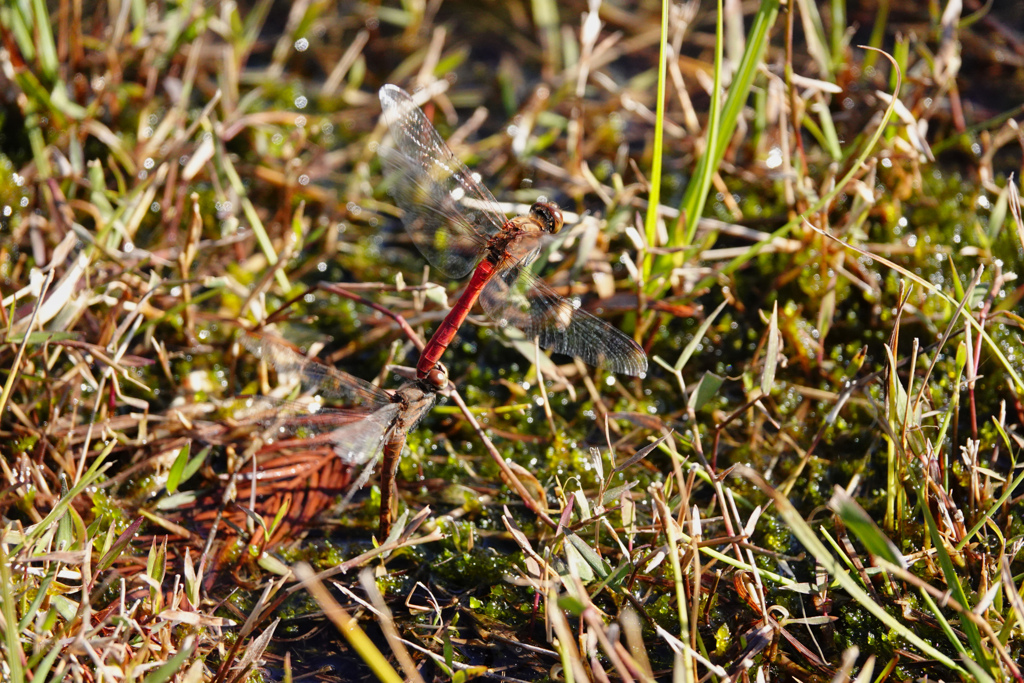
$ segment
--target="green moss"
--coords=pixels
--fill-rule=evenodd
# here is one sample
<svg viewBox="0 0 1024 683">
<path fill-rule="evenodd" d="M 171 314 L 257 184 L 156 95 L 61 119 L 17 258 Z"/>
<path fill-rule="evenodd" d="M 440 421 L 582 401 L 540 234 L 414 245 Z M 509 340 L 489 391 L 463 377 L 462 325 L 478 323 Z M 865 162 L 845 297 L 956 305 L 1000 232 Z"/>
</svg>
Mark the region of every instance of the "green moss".
<svg viewBox="0 0 1024 683">
<path fill-rule="evenodd" d="M 0 235 L 10 235 L 19 227 L 24 208 L 28 202 L 28 195 L 24 180 L 16 171 L 16 167 L 6 155 L 0 152 Z M 10 270 L 13 264 L 10 260 L 13 255 L 4 250 L 5 260 L 0 263 L 0 278 L 10 278 Z"/>
<path fill-rule="evenodd" d="M 95 490 L 91 496 L 93 521 L 90 527 L 90 536 L 104 534 L 109 527 L 113 527 L 116 534 L 122 533 L 129 527 L 133 520 L 126 513 L 122 506 L 120 500 L 112 497 L 103 490 Z"/>
</svg>

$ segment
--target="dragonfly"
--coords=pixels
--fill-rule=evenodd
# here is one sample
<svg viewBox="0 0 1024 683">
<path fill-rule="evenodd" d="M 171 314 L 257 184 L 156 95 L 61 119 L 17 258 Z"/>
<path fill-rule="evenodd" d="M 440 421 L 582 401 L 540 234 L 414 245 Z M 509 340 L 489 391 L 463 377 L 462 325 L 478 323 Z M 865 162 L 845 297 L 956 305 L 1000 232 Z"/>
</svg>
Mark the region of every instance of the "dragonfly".
<svg viewBox="0 0 1024 683">
<path fill-rule="evenodd" d="M 580 308 L 578 300 L 570 301 L 556 294 L 535 276 L 529 267 L 546 241 L 563 227 L 563 216 L 557 205 L 543 200 L 533 204 L 527 214 L 507 219 L 494 197 L 453 153 L 407 91 L 390 83 L 379 90 L 383 115 L 394 145 L 378 148 L 390 185 L 389 193 L 403 212 L 402 220 L 414 243 L 432 266 L 453 278 L 462 278 L 473 272 L 467 287 L 422 351 L 417 367 L 418 376 L 425 377 L 439 360 L 478 299 L 485 313 L 502 327 L 514 326 L 545 348 L 576 357 L 593 366 L 629 375 L 645 376 L 648 360 L 642 348 L 631 338 Z"/>
<path fill-rule="evenodd" d="M 353 410 L 333 410 L 328 417 L 337 425 L 339 415 L 351 421 L 322 435 L 343 462 L 355 466 L 372 463 L 381 458 L 381 498 L 378 533 L 381 543 L 388 538 L 393 523 L 396 491 L 395 476 L 407 434 L 429 411 L 436 401 L 437 394 L 448 386 L 447 371 L 443 364 L 437 363 L 426 376 L 408 381 L 391 393 L 364 380 L 301 355 L 283 341 L 266 335 L 249 332 L 242 336 L 242 344 L 256 356 L 268 362 L 281 374 L 291 374 L 297 376 L 305 388 L 325 397 L 344 400 L 355 406 Z"/>
</svg>

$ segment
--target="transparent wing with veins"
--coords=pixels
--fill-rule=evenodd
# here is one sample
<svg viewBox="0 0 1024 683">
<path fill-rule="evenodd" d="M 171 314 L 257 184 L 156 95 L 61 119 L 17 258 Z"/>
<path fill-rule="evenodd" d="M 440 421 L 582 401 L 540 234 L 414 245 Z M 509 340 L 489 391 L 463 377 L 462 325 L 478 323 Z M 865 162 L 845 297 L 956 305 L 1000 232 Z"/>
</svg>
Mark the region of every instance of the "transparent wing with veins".
<svg viewBox="0 0 1024 683">
<path fill-rule="evenodd" d="M 244 405 L 235 412 L 234 417 L 240 424 L 256 423 L 269 431 L 278 445 L 290 443 L 293 439 L 306 445 L 331 444 L 330 433 L 350 424 L 364 419 L 371 414 L 366 408 L 356 408 L 352 409 L 328 407 L 317 401 L 293 401 L 264 396 L 247 396 Z"/>
<path fill-rule="evenodd" d="M 343 399 L 373 409 L 390 403 L 390 395 L 382 389 L 362 379 L 314 361 L 298 353 L 282 340 L 277 340 L 268 336 L 246 333 L 241 338 L 243 345 L 254 355 L 267 361 L 281 374 L 292 374 L 298 376 L 304 388 L 331 398 Z"/>
<path fill-rule="evenodd" d="M 605 368 L 614 372 L 636 376 L 646 374 L 647 358 L 645 352 L 635 341 L 596 317 L 580 309 L 576 300 L 570 301 L 556 294 L 530 272 L 525 259 L 495 274 L 482 290 L 479 300 L 488 316 L 502 325 L 511 325 L 523 331 L 528 338 L 538 338 L 539 344 L 556 352 L 576 357 L 593 366 Z"/>
<path fill-rule="evenodd" d="M 384 117 L 394 142 L 395 148 L 381 148 L 380 154 L 391 185 L 389 192 L 404 213 L 403 221 L 414 242 L 432 265 L 451 277 L 460 278 L 468 274 L 482 257 L 488 238 L 502 231 L 506 219 L 493 195 L 477 181 L 473 174 L 452 152 L 408 93 L 395 85 L 385 85 L 379 92 Z"/>
<path fill-rule="evenodd" d="M 304 426 L 315 432 L 323 432 L 333 423 L 335 428 L 318 436 L 315 440 L 330 443 L 339 457 L 347 463 L 357 465 L 375 460 L 384 444 L 390 440 L 398 429 L 406 430 L 412 427 L 429 409 L 433 403 L 434 395 L 424 395 L 412 385 L 403 385 L 397 392 L 407 398 L 402 404 L 394 402 L 388 393 L 364 380 L 316 362 L 299 354 L 282 341 L 263 335 L 248 333 L 242 336 L 243 343 L 251 352 L 272 364 L 279 373 L 289 373 L 298 375 L 304 387 L 327 396 L 355 401 L 363 410 L 345 410 L 322 408 L 316 415 L 307 410 Z M 408 410 L 403 413 L 404 404 L 408 404 Z M 337 427 L 342 420 L 349 423 Z"/>
<path fill-rule="evenodd" d="M 249 406 L 237 415 L 240 421 L 257 422 L 269 431 L 277 448 L 298 445 L 305 447 L 320 445 L 330 446 L 343 461 L 351 465 L 358 465 L 375 460 L 384 444 L 389 441 L 400 427 L 398 417 L 401 408 L 398 404 L 390 403 L 372 412 L 324 407 L 313 404 L 262 397 L 249 398 Z"/>
<path fill-rule="evenodd" d="M 380 408 L 362 420 L 340 428 L 330 433 L 329 437 L 336 453 L 344 462 L 354 465 L 375 461 L 384 444 L 392 437 L 401 408 L 399 404 L 391 403 Z"/>
</svg>

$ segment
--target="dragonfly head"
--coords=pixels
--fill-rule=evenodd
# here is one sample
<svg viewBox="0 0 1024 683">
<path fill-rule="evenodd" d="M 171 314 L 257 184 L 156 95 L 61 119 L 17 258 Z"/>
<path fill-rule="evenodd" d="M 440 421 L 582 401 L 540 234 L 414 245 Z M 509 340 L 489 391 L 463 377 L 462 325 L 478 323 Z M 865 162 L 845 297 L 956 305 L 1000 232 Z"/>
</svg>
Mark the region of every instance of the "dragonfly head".
<svg viewBox="0 0 1024 683">
<path fill-rule="evenodd" d="M 561 211 L 555 204 L 544 201 L 534 203 L 531 207 L 529 214 L 546 233 L 553 234 L 558 233 L 563 226 L 563 217 Z"/>
<path fill-rule="evenodd" d="M 440 362 L 435 365 L 435 367 L 428 372 L 425 378 L 426 383 L 437 390 L 442 390 L 448 385 L 448 373 L 447 368 Z"/>
</svg>

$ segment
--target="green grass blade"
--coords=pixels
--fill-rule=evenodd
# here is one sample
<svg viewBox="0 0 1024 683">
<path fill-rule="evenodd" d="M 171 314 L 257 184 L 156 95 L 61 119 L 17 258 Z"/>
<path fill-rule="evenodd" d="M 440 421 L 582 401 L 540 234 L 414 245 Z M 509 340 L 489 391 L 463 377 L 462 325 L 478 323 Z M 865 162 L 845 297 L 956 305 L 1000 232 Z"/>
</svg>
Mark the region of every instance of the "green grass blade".
<svg viewBox="0 0 1024 683">
<path fill-rule="evenodd" d="M 694 174 L 687 187 L 680 208 L 685 221 L 685 231 L 670 234 L 669 247 L 684 247 L 692 244 L 712 183 L 728 143 L 735 131 L 739 116 L 746 102 L 768 44 L 770 29 L 774 25 L 779 9 L 779 0 L 766 0 L 760 4 L 747 37 L 746 50 L 733 78 L 723 106 L 719 104 L 721 57 L 721 9 L 718 17 L 715 76 L 715 88 L 712 94 L 711 117 L 708 126 L 706 148 L 698 161 Z M 681 264 L 685 255 L 681 252 L 659 256 L 650 275 L 655 279 Z M 647 291 L 653 294 L 658 293 L 664 284 L 653 284 L 648 280 Z"/>
<path fill-rule="evenodd" d="M 650 196 L 645 219 L 645 231 L 648 245 L 657 244 L 657 234 L 658 208 L 660 204 L 665 107 L 665 91 L 668 38 L 669 0 L 662 0 L 662 7 L 656 115 L 650 178 Z M 653 262 L 651 252 L 647 252 L 644 257 L 643 274 L 644 283 L 649 279 Z"/>
<path fill-rule="evenodd" d="M 168 473 L 166 487 L 167 491 L 172 494 L 176 492 L 189 457 L 191 442 L 187 442 L 179 451 Z"/>
<path fill-rule="evenodd" d="M 703 341 L 707 331 L 727 304 L 727 301 L 723 301 L 701 324 L 690 341 L 681 353 L 673 367 L 676 372 L 681 371 L 698 347 Z"/>
<path fill-rule="evenodd" d="M 44 0 L 32 0 L 35 30 L 35 41 L 40 66 L 48 81 L 52 84 L 57 76 L 59 64 L 54 38 L 51 28 L 50 16 Z"/>
<path fill-rule="evenodd" d="M 116 540 L 110 549 L 99 562 L 96 569 L 97 574 L 109 568 L 117 558 L 121 552 L 131 541 L 135 536 L 144 521 L 144 517 L 140 516 L 135 519 L 132 523 Z"/>
<path fill-rule="evenodd" d="M 869 40 L 868 45 L 877 50 L 881 51 L 885 36 L 890 6 L 889 0 L 880 0 L 877 7 L 875 15 L 875 20 Z M 863 70 L 872 69 L 877 60 L 878 52 L 873 52 L 866 55 L 862 68 Z"/>
<path fill-rule="evenodd" d="M 172 678 L 179 671 L 192 655 L 195 642 L 195 637 L 190 635 L 186 639 L 180 650 L 172 657 L 159 667 L 146 676 L 143 683 L 164 683 Z"/>
<path fill-rule="evenodd" d="M 881 557 L 894 565 L 906 568 L 907 564 L 905 559 L 896 546 L 882 531 L 864 509 L 843 489 L 836 489 L 829 507 L 835 511 L 846 526 L 862 543 L 869 553 Z"/>
<path fill-rule="evenodd" d="M 20 640 L 20 631 L 16 628 L 19 622 L 16 617 L 14 587 L 11 571 L 10 557 L 6 552 L 5 544 L 0 544 L 0 599 L 2 603 L 0 607 L 4 620 L 4 639 L 6 643 L 5 654 L 8 674 L 12 683 L 22 683 L 24 679 L 24 670 L 22 666 L 22 657 L 24 653 Z"/>
<path fill-rule="evenodd" d="M 939 532 L 935 521 L 928 506 L 928 501 L 923 493 L 919 498 L 919 505 L 924 518 L 935 550 L 935 554 L 953 600 L 957 601 L 965 611 L 969 611 L 971 606 L 952 560 L 946 549 L 944 537 Z M 981 635 L 976 624 L 972 620 L 965 618 L 960 621 L 961 628 L 966 635 L 976 662 L 983 664 L 988 671 L 992 672 L 992 660 L 983 645 Z"/>
<path fill-rule="evenodd" d="M 54 663 L 64 649 L 56 642 L 50 642 L 50 649 L 45 656 L 34 669 L 34 674 L 32 679 L 32 683 L 43 683 L 48 680 L 48 675 Z"/>
</svg>

